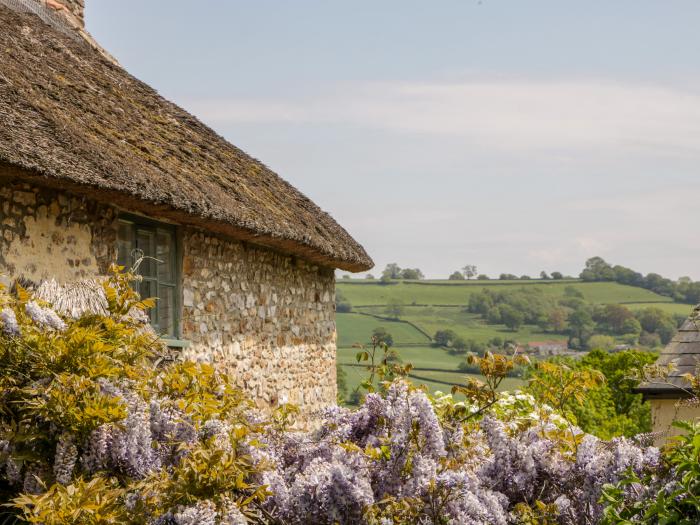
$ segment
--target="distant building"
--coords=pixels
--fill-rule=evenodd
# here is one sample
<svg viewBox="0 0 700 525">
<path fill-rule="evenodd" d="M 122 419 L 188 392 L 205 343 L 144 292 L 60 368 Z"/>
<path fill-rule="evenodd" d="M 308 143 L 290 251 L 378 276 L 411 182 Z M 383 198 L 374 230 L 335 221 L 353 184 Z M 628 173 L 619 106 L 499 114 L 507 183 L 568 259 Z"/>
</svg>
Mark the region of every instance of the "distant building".
<svg viewBox="0 0 700 525">
<path fill-rule="evenodd" d="M 568 350 L 568 346 L 566 341 L 554 340 L 548 341 L 535 341 L 527 343 L 524 349 L 526 353 L 539 356 L 552 356 L 565 354 Z"/>
<path fill-rule="evenodd" d="M 665 347 L 657 361 L 658 365 L 668 365 L 672 363 L 676 366 L 668 380 L 669 384 L 649 382 L 641 384 L 637 389 L 651 405 L 653 431 L 660 434 L 656 443 L 662 443 L 671 436 L 677 434 L 681 431 L 672 426 L 673 420 L 693 420 L 700 417 L 700 404 L 691 401 L 693 397 L 690 391 L 688 381 L 681 376 L 688 374 L 697 374 L 700 361 L 700 320 L 696 319 L 700 312 L 696 309 L 691 316 L 683 325 L 669 344 Z"/>
</svg>

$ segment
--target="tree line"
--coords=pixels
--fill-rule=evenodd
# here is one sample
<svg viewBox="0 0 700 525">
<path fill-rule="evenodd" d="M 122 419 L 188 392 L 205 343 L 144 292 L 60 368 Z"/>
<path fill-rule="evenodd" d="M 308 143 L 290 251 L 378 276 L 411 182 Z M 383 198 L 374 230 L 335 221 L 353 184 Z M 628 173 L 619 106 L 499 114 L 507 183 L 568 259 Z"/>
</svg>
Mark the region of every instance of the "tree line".
<svg viewBox="0 0 700 525">
<path fill-rule="evenodd" d="M 661 295 L 671 297 L 676 301 L 692 304 L 700 304 L 700 282 L 694 281 L 688 277 L 682 277 L 676 281 L 664 277 L 656 273 L 643 274 L 621 265 L 611 265 L 600 257 L 596 256 L 587 260 L 584 268 L 580 274 L 582 280 L 588 282 L 597 282 L 608 281 L 647 289 Z"/>
<path fill-rule="evenodd" d="M 580 290 L 573 286 L 566 286 L 563 297 L 556 297 L 546 294 L 542 289 L 495 290 L 485 289 L 470 295 L 466 308 L 470 313 L 479 314 L 483 320 L 489 324 L 503 324 L 512 331 L 516 331 L 526 324 L 537 326 L 544 332 L 568 335 L 570 347 L 586 349 L 590 347 L 591 338 L 597 335 L 612 336 L 629 345 L 640 345 L 653 348 L 669 342 L 684 319 L 684 316 L 675 317 L 659 308 L 651 307 L 633 311 L 624 305 L 615 304 L 595 305 L 587 302 Z"/>
</svg>

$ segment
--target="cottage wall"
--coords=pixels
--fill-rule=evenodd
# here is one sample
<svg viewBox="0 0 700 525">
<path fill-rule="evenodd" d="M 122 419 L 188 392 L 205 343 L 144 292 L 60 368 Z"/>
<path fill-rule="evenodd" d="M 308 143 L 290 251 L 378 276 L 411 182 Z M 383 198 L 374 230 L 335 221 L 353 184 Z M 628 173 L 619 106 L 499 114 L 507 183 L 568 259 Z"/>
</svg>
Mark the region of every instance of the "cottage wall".
<svg viewBox="0 0 700 525">
<path fill-rule="evenodd" d="M 260 407 L 267 407 L 286 402 L 298 404 L 306 415 L 336 401 L 334 270 L 307 263 L 297 258 L 184 226 L 179 231 L 182 260 L 182 338 L 191 342 L 188 348 L 176 351 L 187 357 L 215 362 L 235 377 L 240 387 L 249 392 Z M 51 277 L 63 282 L 104 274 L 112 261 L 116 260 L 117 209 L 85 198 L 19 183 L 9 183 L 0 177 L 0 274 L 6 282 L 20 277 L 35 283 Z"/>
<path fill-rule="evenodd" d="M 21 183 L 11 183 L 0 179 L 0 279 L 8 283 L 10 279 L 19 278 L 36 283 L 52 277 L 63 283 L 97 275 L 104 274 L 116 255 L 116 213 L 113 208 L 62 192 L 40 188 Z"/>
<path fill-rule="evenodd" d="M 289 402 L 311 409 L 322 408 L 336 399 L 336 340 L 334 302 L 334 275 L 332 270 L 309 264 L 299 259 L 193 230 L 187 228 L 183 233 L 183 336 L 193 342 L 186 352 L 193 357 L 204 355 L 226 365 L 260 405 Z"/>
<path fill-rule="evenodd" d="M 682 430 L 673 426 L 673 421 L 692 421 L 700 417 L 700 405 L 677 399 L 650 399 L 652 422 L 652 431 L 659 434 L 655 439 L 655 445 L 660 446 L 667 442 L 672 437 L 680 434 Z"/>
</svg>

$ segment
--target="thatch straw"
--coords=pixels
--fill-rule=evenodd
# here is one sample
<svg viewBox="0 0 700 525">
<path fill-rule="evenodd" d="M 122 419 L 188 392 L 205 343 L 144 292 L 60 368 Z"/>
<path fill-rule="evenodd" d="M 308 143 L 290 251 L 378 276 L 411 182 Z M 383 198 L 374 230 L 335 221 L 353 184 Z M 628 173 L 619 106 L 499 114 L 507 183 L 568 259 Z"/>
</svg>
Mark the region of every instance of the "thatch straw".
<svg viewBox="0 0 700 525">
<path fill-rule="evenodd" d="M 151 215 L 190 224 L 293 254 L 323 265 L 354 271 L 367 270 L 374 264 L 361 246 L 323 210 L 265 166 L 225 140 L 215 132 L 110 61 L 84 41 L 77 41 L 48 26 L 33 14 L 14 12 L 0 5 L 0 174 L 15 170 L 13 177 L 36 178 L 33 182 L 81 193 Z"/>
</svg>

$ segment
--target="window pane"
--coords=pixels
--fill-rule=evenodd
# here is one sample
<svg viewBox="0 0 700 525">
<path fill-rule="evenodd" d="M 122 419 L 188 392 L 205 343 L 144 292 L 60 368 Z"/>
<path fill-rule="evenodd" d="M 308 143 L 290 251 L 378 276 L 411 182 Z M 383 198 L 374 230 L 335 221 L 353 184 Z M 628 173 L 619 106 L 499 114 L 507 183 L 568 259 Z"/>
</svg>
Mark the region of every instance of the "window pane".
<svg viewBox="0 0 700 525">
<path fill-rule="evenodd" d="M 158 316 L 158 331 L 163 335 L 174 336 L 174 316 L 175 312 L 174 301 L 174 287 L 160 285 L 159 288 L 159 297 L 157 302 Z"/>
<path fill-rule="evenodd" d="M 152 280 L 148 280 L 144 279 L 139 284 L 138 290 L 140 295 L 142 299 L 152 298 L 156 297 L 156 281 Z M 149 312 L 150 320 L 152 324 L 158 324 L 156 308 L 152 308 Z"/>
<path fill-rule="evenodd" d="M 145 257 L 140 264 L 138 273 L 141 275 L 154 278 L 157 276 L 156 271 L 156 265 L 153 259 L 156 255 L 155 250 L 154 233 L 153 231 L 139 228 L 137 231 L 137 247 L 140 252 L 136 255 Z"/>
<path fill-rule="evenodd" d="M 132 252 L 135 248 L 134 231 L 133 224 L 125 221 L 119 221 L 117 247 L 117 264 L 129 268 L 131 267 L 133 263 Z"/>
<path fill-rule="evenodd" d="M 157 256 L 158 262 L 158 278 L 160 283 L 170 283 L 174 284 L 175 279 L 174 266 L 174 236 L 172 232 L 167 230 L 157 229 Z"/>
</svg>

